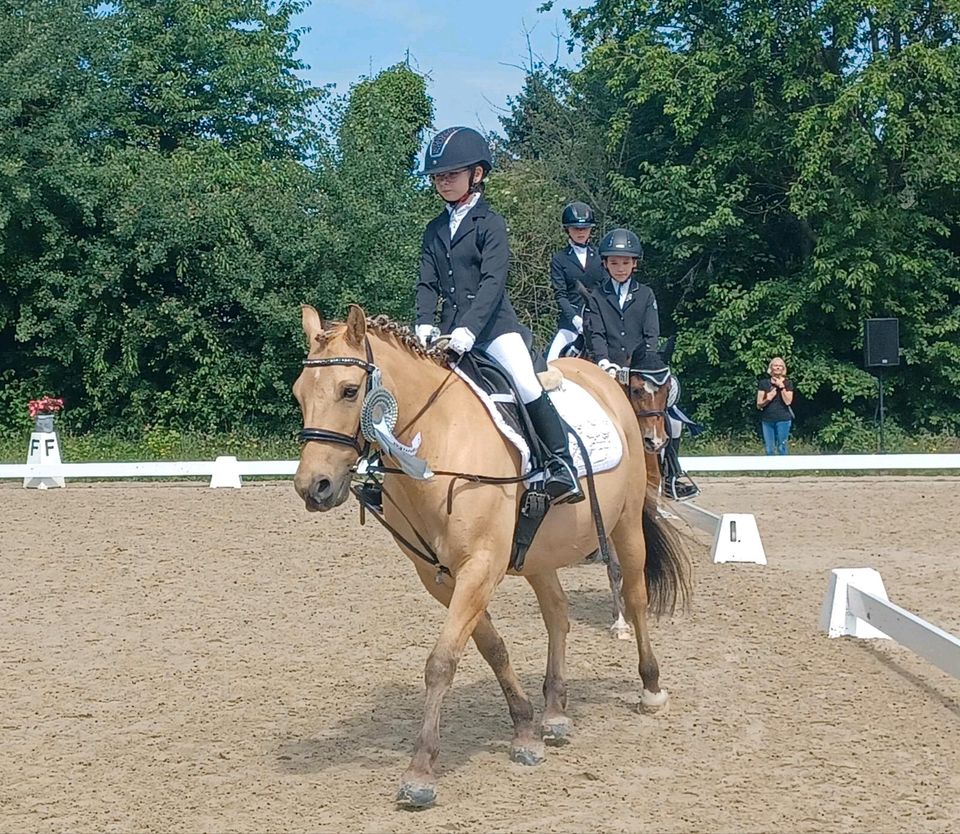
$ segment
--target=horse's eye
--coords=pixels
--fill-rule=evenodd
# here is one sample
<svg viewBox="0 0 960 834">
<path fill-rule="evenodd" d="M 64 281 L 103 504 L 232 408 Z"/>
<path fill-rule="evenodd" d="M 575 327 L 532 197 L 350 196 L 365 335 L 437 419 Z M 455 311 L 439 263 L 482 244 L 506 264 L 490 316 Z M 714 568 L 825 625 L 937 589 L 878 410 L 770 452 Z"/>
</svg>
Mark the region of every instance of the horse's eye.
<svg viewBox="0 0 960 834">
<path fill-rule="evenodd" d="M 359 390 L 359 386 L 347 385 L 342 390 L 342 395 L 344 399 L 351 400 L 355 400 L 358 394 Z"/>
</svg>

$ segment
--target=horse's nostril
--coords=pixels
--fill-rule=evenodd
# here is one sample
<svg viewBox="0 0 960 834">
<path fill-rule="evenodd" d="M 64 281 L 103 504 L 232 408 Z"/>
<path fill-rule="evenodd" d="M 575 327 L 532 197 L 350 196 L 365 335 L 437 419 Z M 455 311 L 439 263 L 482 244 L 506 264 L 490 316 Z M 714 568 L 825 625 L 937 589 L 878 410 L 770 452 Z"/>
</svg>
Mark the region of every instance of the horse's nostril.
<svg viewBox="0 0 960 834">
<path fill-rule="evenodd" d="M 332 491 L 331 487 L 331 483 L 329 479 L 323 478 L 314 481 L 311 491 L 311 497 L 316 501 L 322 501 L 329 497 Z"/>
</svg>

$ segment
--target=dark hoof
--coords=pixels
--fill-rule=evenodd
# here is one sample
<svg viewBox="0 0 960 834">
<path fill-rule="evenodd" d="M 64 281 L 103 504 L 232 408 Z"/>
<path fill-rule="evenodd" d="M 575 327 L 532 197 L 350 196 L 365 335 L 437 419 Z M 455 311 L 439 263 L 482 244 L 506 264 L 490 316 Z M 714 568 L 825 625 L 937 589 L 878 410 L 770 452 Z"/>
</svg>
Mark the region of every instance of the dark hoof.
<svg viewBox="0 0 960 834">
<path fill-rule="evenodd" d="M 541 725 L 542 736 L 545 743 L 552 746 L 560 746 L 569 742 L 573 732 L 573 726 L 572 721 L 568 718 L 561 718 L 544 721 Z"/>
<path fill-rule="evenodd" d="M 428 808 L 435 804 L 436 796 L 436 787 L 431 785 L 406 783 L 401 786 L 396 796 L 395 802 L 401 807 L 412 810 L 418 810 Z"/>
<path fill-rule="evenodd" d="M 517 763 L 527 766 L 534 766 L 542 763 L 545 759 L 545 749 L 542 742 L 528 742 L 521 744 L 515 743 L 511 746 L 510 755 L 511 760 Z"/>
</svg>

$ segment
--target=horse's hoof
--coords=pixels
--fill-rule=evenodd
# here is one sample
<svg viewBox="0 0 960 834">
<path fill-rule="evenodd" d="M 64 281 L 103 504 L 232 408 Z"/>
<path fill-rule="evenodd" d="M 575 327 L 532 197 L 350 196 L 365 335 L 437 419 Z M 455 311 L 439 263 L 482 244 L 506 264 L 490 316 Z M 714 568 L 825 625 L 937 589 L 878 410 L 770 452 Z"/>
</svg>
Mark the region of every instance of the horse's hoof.
<svg viewBox="0 0 960 834">
<path fill-rule="evenodd" d="M 410 810 L 419 810 L 431 807 L 436 801 L 436 787 L 428 784 L 404 783 L 400 787 L 395 800 L 399 806 Z"/>
<path fill-rule="evenodd" d="M 510 754 L 510 759 L 515 762 L 527 766 L 533 766 L 541 764 L 545 759 L 545 748 L 542 742 L 526 742 L 521 744 L 515 743 L 511 745 Z"/>
<path fill-rule="evenodd" d="M 662 689 L 656 693 L 651 692 L 647 689 L 643 689 L 641 694 L 639 706 L 639 712 L 646 714 L 662 714 L 667 711 L 669 700 L 669 696 L 667 691 Z"/>
<path fill-rule="evenodd" d="M 542 736 L 545 743 L 552 746 L 560 746 L 568 743 L 573 733 L 573 722 L 566 716 L 562 717 L 544 720 L 541 725 Z"/>
<path fill-rule="evenodd" d="M 611 636 L 615 639 L 620 640 L 633 640 L 633 634 L 629 625 L 620 626 L 620 625 L 615 624 L 610 627 Z"/>
</svg>

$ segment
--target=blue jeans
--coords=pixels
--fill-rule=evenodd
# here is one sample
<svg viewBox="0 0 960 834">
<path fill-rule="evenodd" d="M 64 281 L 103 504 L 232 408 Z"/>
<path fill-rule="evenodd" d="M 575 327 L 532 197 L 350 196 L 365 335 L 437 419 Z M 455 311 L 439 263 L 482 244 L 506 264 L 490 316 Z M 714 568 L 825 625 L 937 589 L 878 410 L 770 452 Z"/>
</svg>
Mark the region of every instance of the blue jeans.
<svg viewBox="0 0 960 834">
<path fill-rule="evenodd" d="M 765 455 L 787 455 L 787 443 L 792 423 L 791 419 L 782 421 L 761 421 L 761 426 L 765 450 Z"/>
</svg>

